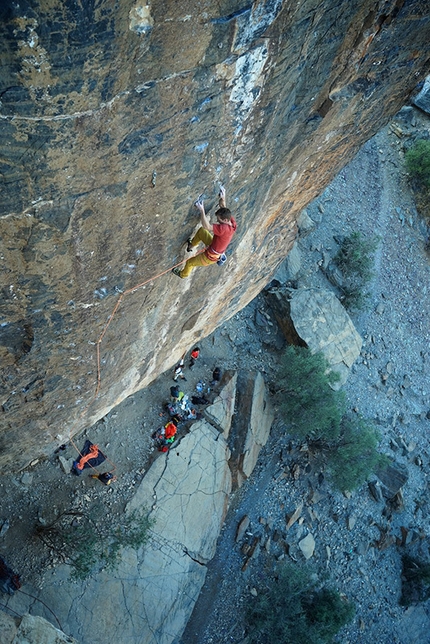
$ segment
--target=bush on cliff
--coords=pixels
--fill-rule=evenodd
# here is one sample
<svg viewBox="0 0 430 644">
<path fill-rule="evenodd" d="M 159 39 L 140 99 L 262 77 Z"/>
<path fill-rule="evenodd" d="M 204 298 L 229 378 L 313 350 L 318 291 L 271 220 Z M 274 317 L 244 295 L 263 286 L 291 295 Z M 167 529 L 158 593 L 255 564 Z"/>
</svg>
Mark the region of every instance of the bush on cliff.
<svg viewBox="0 0 430 644">
<path fill-rule="evenodd" d="M 325 587 L 319 588 L 309 570 L 288 563 L 282 565 L 274 578 L 269 579 L 264 587 L 258 589 L 257 596 L 248 601 L 246 619 L 249 644 L 323 644 L 330 643 L 341 628 L 351 620 L 355 612 L 354 605 L 343 599 L 337 591 Z"/>
<path fill-rule="evenodd" d="M 416 141 L 414 145 L 406 152 L 405 157 L 406 168 L 412 179 L 428 189 L 430 189 L 430 140 L 421 139 Z"/>
<path fill-rule="evenodd" d="M 331 479 L 337 488 L 342 491 L 351 491 L 358 487 L 366 481 L 370 474 L 385 462 L 385 457 L 378 453 L 379 434 L 373 426 L 361 416 L 357 415 L 345 415 L 342 420 L 339 439 L 327 448 L 327 464 Z"/>
<path fill-rule="evenodd" d="M 402 557 L 402 582 L 400 604 L 404 606 L 408 606 L 425 601 L 430 597 L 430 562 L 424 562 L 405 553 Z"/>
</svg>

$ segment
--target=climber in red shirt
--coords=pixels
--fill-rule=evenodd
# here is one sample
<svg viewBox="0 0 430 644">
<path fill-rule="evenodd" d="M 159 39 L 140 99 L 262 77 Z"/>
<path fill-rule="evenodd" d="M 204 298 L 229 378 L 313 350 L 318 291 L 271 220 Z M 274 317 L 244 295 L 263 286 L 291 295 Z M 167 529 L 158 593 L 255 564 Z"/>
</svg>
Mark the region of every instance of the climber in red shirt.
<svg viewBox="0 0 430 644">
<path fill-rule="evenodd" d="M 219 208 L 215 213 L 217 220 L 217 224 L 211 224 L 206 214 L 203 201 L 198 201 L 194 204 L 200 213 L 201 226 L 196 233 L 193 238 L 188 240 L 187 252 L 191 252 L 200 242 L 204 243 L 206 247 L 205 251 L 189 259 L 182 270 L 175 268 L 171 271 L 180 278 L 188 278 L 195 266 L 208 266 L 219 261 L 227 248 L 237 228 L 237 224 L 230 211 L 226 206 L 225 197 L 225 189 L 221 186 L 219 194 Z"/>
</svg>

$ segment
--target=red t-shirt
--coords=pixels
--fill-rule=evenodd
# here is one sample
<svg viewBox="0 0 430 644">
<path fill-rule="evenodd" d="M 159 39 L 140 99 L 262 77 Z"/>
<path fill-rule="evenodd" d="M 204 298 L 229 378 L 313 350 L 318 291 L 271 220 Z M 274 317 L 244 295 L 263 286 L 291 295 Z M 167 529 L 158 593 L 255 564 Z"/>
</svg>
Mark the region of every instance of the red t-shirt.
<svg viewBox="0 0 430 644">
<path fill-rule="evenodd" d="M 235 219 L 232 217 L 230 221 L 230 224 L 220 223 L 213 224 L 213 231 L 214 235 L 209 249 L 216 253 L 221 254 L 226 250 L 236 230 L 237 226 Z"/>
</svg>

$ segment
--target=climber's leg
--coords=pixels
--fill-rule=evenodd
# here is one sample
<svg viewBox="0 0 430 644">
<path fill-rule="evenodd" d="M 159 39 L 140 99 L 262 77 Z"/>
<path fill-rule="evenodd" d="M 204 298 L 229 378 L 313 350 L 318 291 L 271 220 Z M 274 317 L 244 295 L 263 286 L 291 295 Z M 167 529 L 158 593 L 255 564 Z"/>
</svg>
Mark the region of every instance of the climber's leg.
<svg viewBox="0 0 430 644">
<path fill-rule="evenodd" d="M 188 278 L 194 268 L 200 266 L 206 266 L 217 263 L 208 259 L 204 253 L 201 253 L 189 259 L 188 259 L 183 269 L 178 275 L 182 278 Z"/>
<path fill-rule="evenodd" d="M 197 246 L 199 242 L 204 242 L 205 246 L 209 246 L 211 243 L 213 238 L 213 234 L 207 230 L 202 227 L 200 227 L 195 234 L 191 241 L 191 246 Z"/>
</svg>

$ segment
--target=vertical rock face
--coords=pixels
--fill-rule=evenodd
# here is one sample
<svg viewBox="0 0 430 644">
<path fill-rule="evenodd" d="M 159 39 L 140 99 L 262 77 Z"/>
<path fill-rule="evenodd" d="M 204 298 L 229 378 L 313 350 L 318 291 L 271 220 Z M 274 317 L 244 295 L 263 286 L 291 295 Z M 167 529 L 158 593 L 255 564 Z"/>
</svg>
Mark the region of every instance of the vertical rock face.
<svg viewBox="0 0 430 644">
<path fill-rule="evenodd" d="M 259 292 L 293 243 L 297 215 L 365 141 L 403 105 L 418 82 L 428 71 L 429 14 L 426 0 L 342 0 L 335 2 L 272 0 L 215 2 L 211 0 L 131 0 L 76 3 L 72 0 L 4 1 L 0 10 L 2 56 L 0 101 L 1 275 L 2 303 L 0 324 L 1 394 L 0 467 L 17 469 L 93 423 L 129 394 L 148 383 L 193 344 L 246 304 Z M 183 244 L 198 223 L 192 202 L 204 192 L 209 209 L 214 204 L 219 180 L 226 184 L 228 203 L 239 222 L 226 267 L 198 268 L 187 282 L 171 275 L 169 269 L 183 258 Z"/>
</svg>

